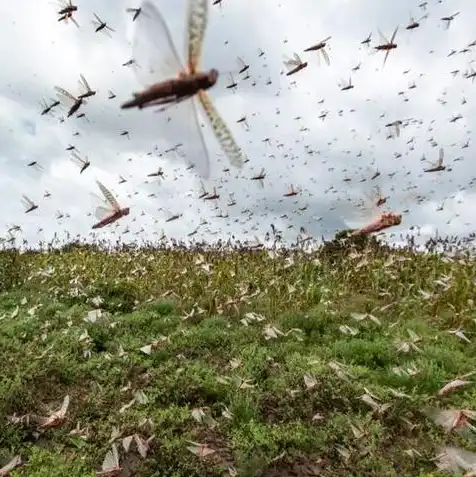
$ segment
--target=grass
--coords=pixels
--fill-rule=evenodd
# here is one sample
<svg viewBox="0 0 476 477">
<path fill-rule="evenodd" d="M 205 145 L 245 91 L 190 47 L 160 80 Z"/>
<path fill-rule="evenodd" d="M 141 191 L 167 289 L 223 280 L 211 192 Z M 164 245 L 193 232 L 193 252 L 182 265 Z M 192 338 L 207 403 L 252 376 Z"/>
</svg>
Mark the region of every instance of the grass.
<svg viewBox="0 0 476 477">
<path fill-rule="evenodd" d="M 437 391 L 454 378 L 476 370 L 476 347 L 450 332 L 463 327 L 465 337 L 474 342 L 476 262 L 468 257 L 446 258 L 434 253 L 421 254 L 408 250 L 390 250 L 371 241 L 354 246 L 331 243 L 315 252 L 289 251 L 273 255 L 265 251 L 208 251 L 124 249 L 111 253 L 79 245 L 48 253 L 1 251 L 0 272 L 4 278 L 0 306 L 0 467 L 19 454 L 26 464 L 10 474 L 31 476 L 94 476 L 113 442 L 117 445 L 124 476 L 338 476 L 443 476 L 433 460 L 442 445 L 449 444 L 476 450 L 472 436 L 446 431 L 429 418 L 426 409 L 473 408 L 476 400 L 476 387 L 471 384 L 440 397 Z M 32 422 L 11 423 L 11 416 L 46 415 L 60 406 L 66 394 L 71 398 L 65 424 L 38 434 Z M 137 433 L 144 441 L 152 436 L 146 458 L 140 458 L 134 445 L 126 454 L 121 439 Z M 89 311 L 100 308 L 103 314 L 95 320 L 86 320 Z"/>
</svg>

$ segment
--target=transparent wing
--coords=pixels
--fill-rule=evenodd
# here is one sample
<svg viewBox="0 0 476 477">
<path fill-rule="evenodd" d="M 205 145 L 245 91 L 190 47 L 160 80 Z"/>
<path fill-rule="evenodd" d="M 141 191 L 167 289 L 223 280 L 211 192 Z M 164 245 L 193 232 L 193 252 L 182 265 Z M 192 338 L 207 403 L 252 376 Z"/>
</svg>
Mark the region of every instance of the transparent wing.
<svg viewBox="0 0 476 477">
<path fill-rule="evenodd" d="M 145 1 L 142 6 L 141 14 L 136 21 L 136 27 L 133 48 L 133 56 L 140 68 L 134 71 L 140 83 L 146 87 L 164 80 L 177 77 L 179 72 L 184 69 L 166 23 L 158 9 L 150 1 Z"/>
<path fill-rule="evenodd" d="M 339 215 L 347 221 L 360 226 L 370 222 L 377 215 L 379 211 L 371 194 L 361 193 L 354 194 L 347 194 L 341 198 L 332 201 L 333 206 L 332 209 Z"/>
<path fill-rule="evenodd" d="M 58 8 L 66 8 L 66 7 L 70 6 L 70 2 L 68 2 L 64 0 L 62 0 L 55 2 L 50 2 L 53 4 Z"/>
<path fill-rule="evenodd" d="M 195 156 L 193 160 L 199 174 L 206 179 L 208 179 L 210 174 L 210 160 L 208 151 L 203 134 L 201 126 L 199 121 L 199 117 L 196 105 L 194 98 L 189 101 L 190 106 L 193 110 L 190 120 L 189 125 L 189 129 L 193 128 L 196 132 L 197 139 L 200 145 L 200 150 L 195 150 Z"/>
<path fill-rule="evenodd" d="M 295 67 L 299 66 L 299 63 L 295 61 L 297 60 L 292 59 L 288 59 L 283 61 L 284 64 L 289 71 L 293 70 Z"/>
<path fill-rule="evenodd" d="M 163 208 L 163 210 L 166 216 L 166 220 L 169 220 L 173 218 L 175 214 L 172 213 L 169 209 Z"/>
<path fill-rule="evenodd" d="M 79 155 L 76 151 L 72 151 L 71 156 L 72 154 L 71 161 L 74 163 L 79 167 L 85 166 L 84 165 L 86 161 L 82 158 Z"/>
<path fill-rule="evenodd" d="M 387 44 L 389 44 L 389 41 L 387 39 L 379 29 L 378 32 L 380 39 L 382 45 Z"/>
<path fill-rule="evenodd" d="M 368 219 L 375 217 L 379 213 L 380 209 L 377 205 L 377 197 L 379 193 L 376 186 L 371 193 L 364 191 L 362 200 L 358 204 L 358 208 L 359 212 L 356 211 L 356 215 L 360 215 L 364 218 Z"/>
<path fill-rule="evenodd" d="M 302 63 L 302 61 L 300 57 L 297 53 L 294 53 L 294 59 L 297 65 L 303 64 Z"/>
<path fill-rule="evenodd" d="M 71 21 L 78 29 L 79 27 L 79 25 L 73 16 L 70 16 L 66 18 L 66 22 Z"/>
<path fill-rule="evenodd" d="M 444 158 L 444 150 L 445 149 L 441 148 L 439 149 L 439 153 L 438 166 L 442 166 Z"/>
<path fill-rule="evenodd" d="M 26 208 L 28 208 L 34 205 L 33 201 L 26 196 L 27 195 L 22 195 L 22 200 L 21 200 L 23 204 Z"/>
<path fill-rule="evenodd" d="M 96 211 L 96 209 L 103 209 L 103 213 L 98 211 L 98 213 L 97 217 L 100 219 L 104 218 L 105 211 L 107 211 L 107 215 L 111 214 L 115 211 L 114 210 L 107 201 L 106 199 L 93 192 L 89 192 L 89 196 L 91 200 L 92 206 L 92 207 Z M 96 216 L 96 212 L 95 213 Z"/>
<path fill-rule="evenodd" d="M 80 81 L 79 79 L 80 88 L 84 89 L 85 92 L 90 92 L 91 90 L 90 86 L 85 78 L 81 73 L 80 76 Z"/>
<path fill-rule="evenodd" d="M 108 216 L 113 214 L 114 210 L 110 209 L 107 208 L 102 206 L 97 206 L 94 213 L 95 217 L 99 220 L 102 220 Z"/>
<path fill-rule="evenodd" d="M 199 195 L 203 195 L 207 194 L 207 191 L 205 185 L 203 181 L 200 181 L 200 191 Z"/>
<path fill-rule="evenodd" d="M 230 130 L 214 106 L 209 96 L 205 91 L 202 90 L 198 92 L 199 99 L 211 124 L 213 131 L 223 150 L 226 154 L 231 164 L 236 167 L 242 167 L 245 158 L 243 153 L 236 143 Z"/>
<path fill-rule="evenodd" d="M 71 104 L 76 102 L 78 100 L 73 95 L 66 90 L 60 87 L 56 86 L 54 88 L 56 89 L 59 100 L 64 104 Z"/>
<path fill-rule="evenodd" d="M 188 41 L 185 42 L 188 47 L 188 65 L 187 65 L 192 73 L 198 71 L 206 28 L 208 17 L 208 0 L 190 0 L 188 9 L 187 22 L 188 33 L 187 31 Z"/>
<path fill-rule="evenodd" d="M 330 65 L 330 60 L 328 55 L 324 48 L 322 48 L 321 51 L 321 53 L 327 64 Z"/>
<path fill-rule="evenodd" d="M 204 179 L 208 179 L 210 174 L 210 160 L 208 151 L 203 134 L 194 97 L 179 105 L 174 116 L 175 121 L 179 120 L 182 124 L 181 133 L 182 140 L 184 137 L 183 145 L 180 149 L 181 153 L 185 160 L 189 165 L 193 164 L 198 174 Z"/>
<path fill-rule="evenodd" d="M 187 164 L 195 166 L 195 169 L 202 178 L 208 179 L 209 175 L 209 156 L 204 138 L 203 138 L 201 122 L 198 118 L 194 98 L 189 98 L 176 104 L 171 104 L 164 112 L 159 108 L 160 113 L 157 125 L 160 136 L 161 146 L 175 157 L 177 155 L 184 159 Z"/>
<path fill-rule="evenodd" d="M 100 181 L 96 180 L 96 182 L 101 191 L 106 199 L 114 209 L 120 209 L 120 205 L 119 204 L 112 194 Z"/>
<path fill-rule="evenodd" d="M 399 28 L 399 26 L 397 26 L 392 35 L 390 42 L 393 44 L 394 41 Z"/>
</svg>

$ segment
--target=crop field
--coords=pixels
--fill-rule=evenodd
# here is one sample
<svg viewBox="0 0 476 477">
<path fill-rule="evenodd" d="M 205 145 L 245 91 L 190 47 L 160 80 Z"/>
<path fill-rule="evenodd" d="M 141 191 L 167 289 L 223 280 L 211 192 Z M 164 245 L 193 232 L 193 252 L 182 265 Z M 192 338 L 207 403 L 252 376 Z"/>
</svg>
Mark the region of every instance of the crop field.
<svg viewBox="0 0 476 477">
<path fill-rule="evenodd" d="M 1 296 L 0 301 L 0 467 L 19 456 L 15 470 L 0 475 L 43 477 L 111 475 L 147 477 L 276 476 L 422 476 L 463 475 L 475 462 L 476 445 L 471 424 L 476 398 L 475 302 L 476 262 L 464 254 L 453 256 L 385 248 L 372 239 L 353 244 L 329 243 L 316 251 L 206 250 L 126 248 L 107 252 L 92 247 L 72 246 L 48 253 L 0 251 Z"/>
</svg>

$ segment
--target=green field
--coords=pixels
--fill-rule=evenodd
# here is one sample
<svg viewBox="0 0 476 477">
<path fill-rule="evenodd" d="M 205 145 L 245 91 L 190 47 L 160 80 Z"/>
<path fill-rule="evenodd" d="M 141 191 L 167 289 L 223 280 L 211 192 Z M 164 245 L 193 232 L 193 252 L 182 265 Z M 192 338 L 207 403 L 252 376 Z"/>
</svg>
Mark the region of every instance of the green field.
<svg viewBox="0 0 476 477">
<path fill-rule="evenodd" d="M 364 246 L 326 247 L 312 253 L 293 251 L 274 256 L 266 251 L 204 251 L 132 249 L 108 253 L 84 247 L 71 247 L 60 252 L 38 253 L 0 252 L 0 273 L 3 289 L 0 300 L 0 467 L 19 454 L 25 463 L 10 475 L 53 477 L 94 476 L 114 442 L 118 450 L 123 476 L 373 476 L 428 476 L 453 475 L 438 469 L 436 457 L 444 444 L 476 451 L 470 427 L 471 413 L 460 414 L 461 420 L 436 418 L 442 410 L 473 409 L 476 403 L 476 388 L 469 373 L 476 371 L 475 322 L 476 261 L 464 256 L 453 258 L 407 251 L 395 251 L 370 244 Z M 65 423 L 42 432 L 39 424 L 60 406 L 66 395 L 70 400 Z M 134 440 L 126 453 L 122 439 L 137 434 L 148 455 L 141 457 Z M 440 396 L 439 389 L 458 377 L 467 383 Z"/>
</svg>

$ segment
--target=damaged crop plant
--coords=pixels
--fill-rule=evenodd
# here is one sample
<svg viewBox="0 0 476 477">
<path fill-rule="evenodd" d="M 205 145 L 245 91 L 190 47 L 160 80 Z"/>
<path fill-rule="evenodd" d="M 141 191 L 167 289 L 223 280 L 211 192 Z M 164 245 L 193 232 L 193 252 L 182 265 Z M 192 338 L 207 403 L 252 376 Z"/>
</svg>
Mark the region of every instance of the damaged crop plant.
<svg viewBox="0 0 476 477">
<path fill-rule="evenodd" d="M 341 235 L 317 248 L 305 243 L 288 250 L 210 247 L 205 249 L 121 246 L 114 250 L 75 242 L 53 252 L 1 250 L 0 341 L 0 469 L 0 476 L 80 476 L 109 475 L 132 476 L 433 476 L 469 473 L 476 463 L 473 429 L 476 359 L 474 345 L 476 264 L 469 253 L 454 250 L 442 241 L 423 253 L 409 246 L 394 250 L 375 239 Z"/>
</svg>

